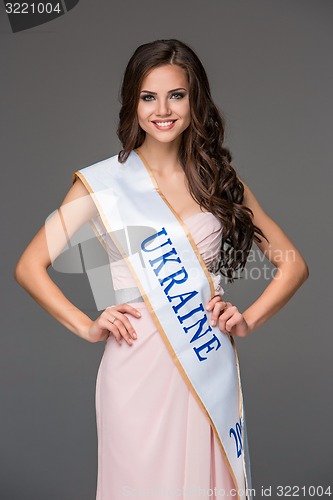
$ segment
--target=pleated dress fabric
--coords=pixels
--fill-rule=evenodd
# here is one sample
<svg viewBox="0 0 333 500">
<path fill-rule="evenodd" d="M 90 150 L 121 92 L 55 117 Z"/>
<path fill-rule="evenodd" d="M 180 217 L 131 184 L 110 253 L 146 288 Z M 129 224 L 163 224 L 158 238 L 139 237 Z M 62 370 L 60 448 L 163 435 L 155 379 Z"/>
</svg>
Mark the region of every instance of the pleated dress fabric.
<svg viewBox="0 0 333 500">
<path fill-rule="evenodd" d="M 96 500 L 119 500 L 123 498 L 160 499 L 207 500 L 213 498 L 225 498 L 235 486 L 207 416 L 187 386 L 164 343 L 144 302 L 132 302 L 131 305 L 140 310 L 142 316 L 138 319 L 126 314 L 139 336 L 130 347 L 125 341 L 119 346 L 112 334 L 106 341 L 96 380 L 96 413 L 98 444 L 98 468 Z M 208 268 L 219 255 L 222 233 L 221 224 L 215 216 L 208 212 L 200 212 L 183 220 Z M 119 260 L 111 264 L 114 287 L 119 290 L 137 286 L 124 261 Z M 220 293 L 219 276 L 212 275 L 216 293 Z"/>
</svg>

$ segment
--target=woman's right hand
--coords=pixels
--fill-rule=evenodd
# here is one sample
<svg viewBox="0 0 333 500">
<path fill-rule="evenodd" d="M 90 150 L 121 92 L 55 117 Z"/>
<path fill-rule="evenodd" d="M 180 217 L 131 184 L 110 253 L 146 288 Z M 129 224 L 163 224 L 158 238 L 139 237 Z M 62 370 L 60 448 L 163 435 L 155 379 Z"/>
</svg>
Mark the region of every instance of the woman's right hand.
<svg viewBox="0 0 333 500">
<path fill-rule="evenodd" d="M 137 335 L 131 323 L 124 313 L 130 314 L 137 318 L 141 318 L 141 312 L 128 304 L 118 304 L 106 308 L 97 319 L 92 322 L 87 331 L 86 340 L 93 343 L 105 340 L 112 334 L 120 346 L 124 338 L 129 345 L 133 345 L 133 341 L 137 339 Z"/>
</svg>

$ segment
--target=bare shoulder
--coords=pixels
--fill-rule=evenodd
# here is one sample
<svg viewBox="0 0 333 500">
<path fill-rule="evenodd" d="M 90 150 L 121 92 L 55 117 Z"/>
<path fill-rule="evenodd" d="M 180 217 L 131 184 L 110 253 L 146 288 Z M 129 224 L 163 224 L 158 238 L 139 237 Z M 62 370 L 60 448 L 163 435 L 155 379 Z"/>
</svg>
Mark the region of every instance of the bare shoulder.
<svg viewBox="0 0 333 500">
<path fill-rule="evenodd" d="M 58 215 L 66 226 L 69 235 L 73 235 L 79 228 L 93 217 L 97 215 L 98 211 L 92 197 L 87 189 L 81 179 L 76 176 L 73 179 L 73 183 L 64 198 L 58 210 Z"/>
<path fill-rule="evenodd" d="M 91 199 L 90 194 L 88 190 L 85 186 L 81 179 L 76 175 L 73 175 L 73 183 L 66 195 L 62 203 L 62 205 L 81 198 L 87 198 L 87 200 Z M 93 204 L 92 200 L 91 201 Z"/>
<path fill-rule="evenodd" d="M 64 198 L 59 208 L 62 213 L 71 219 L 71 224 L 78 225 L 74 223 L 76 218 L 77 223 L 83 224 L 97 214 L 97 208 L 89 192 L 79 177 L 75 176 L 73 179 L 73 183 Z"/>
<path fill-rule="evenodd" d="M 249 187 L 239 175 L 237 174 L 238 179 L 242 184 L 244 188 L 244 193 L 243 200 L 242 204 L 246 207 L 250 208 L 253 212 L 254 215 L 258 216 L 259 212 L 263 211 L 263 209 L 260 204 L 256 197 Z"/>
</svg>

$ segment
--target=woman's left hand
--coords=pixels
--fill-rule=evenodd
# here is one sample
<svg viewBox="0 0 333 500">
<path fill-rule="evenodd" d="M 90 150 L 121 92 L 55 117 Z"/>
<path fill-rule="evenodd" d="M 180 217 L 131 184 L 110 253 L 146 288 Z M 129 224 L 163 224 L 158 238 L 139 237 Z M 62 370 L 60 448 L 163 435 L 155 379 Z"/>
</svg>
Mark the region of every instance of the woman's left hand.
<svg viewBox="0 0 333 500">
<path fill-rule="evenodd" d="M 237 307 L 233 305 L 229 302 L 224 302 L 219 295 L 211 299 L 208 304 L 206 309 L 209 311 L 212 311 L 211 320 L 211 325 L 214 326 L 217 324 L 220 330 L 225 333 L 240 337 L 246 337 L 250 333 L 250 329 L 245 319 L 242 314 L 238 311 Z"/>
</svg>

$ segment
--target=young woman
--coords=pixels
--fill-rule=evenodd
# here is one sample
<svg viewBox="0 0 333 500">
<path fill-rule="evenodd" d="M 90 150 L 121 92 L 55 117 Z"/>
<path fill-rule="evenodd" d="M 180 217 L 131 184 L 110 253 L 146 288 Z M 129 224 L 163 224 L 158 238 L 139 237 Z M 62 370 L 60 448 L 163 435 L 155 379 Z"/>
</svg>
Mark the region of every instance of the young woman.
<svg viewBox="0 0 333 500">
<path fill-rule="evenodd" d="M 74 182 L 58 211 L 36 235 L 22 255 L 16 267 L 15 278 L 39 304 L 73 333 L 90 342 L 107 341 L 97 377 L 96 400 L 98 439 L 98 471 L 97 500 L 116 500 L 128 496 L 136 498 L 206 498 L 228 496 L 241 499 L 250 498 L 250 474 L 242 398 L 233 336 L 246 337 L 265 322 L 285 304 L 308 277 L 308 268 L 302 256 L 276 223 L 265 213 L 250 190 L 232 168 L 230 152 L 224 147 L 224 123 L 212 100 L 205 70 L 195 53 L 185 44 L 176 40 L 159 40 L 139 47 L 128 63 L 122 86 L 122 103 L 118 132 L 123 148 L 119 154 L 74 173 Z M 87 222 L 91 223 L 108 254 L 117 300 L 93 320 L 72 304 L 49 277 L 47 269 L 80 227 Z M 243 269 L 253 241 L 277 268 L 277 272 L 262 294 L 249 308 L 242 312 L 233 304 L 224 300 L 220 280 L 222 274 L 232 281 L 236 272 Z"/>
</svg>

